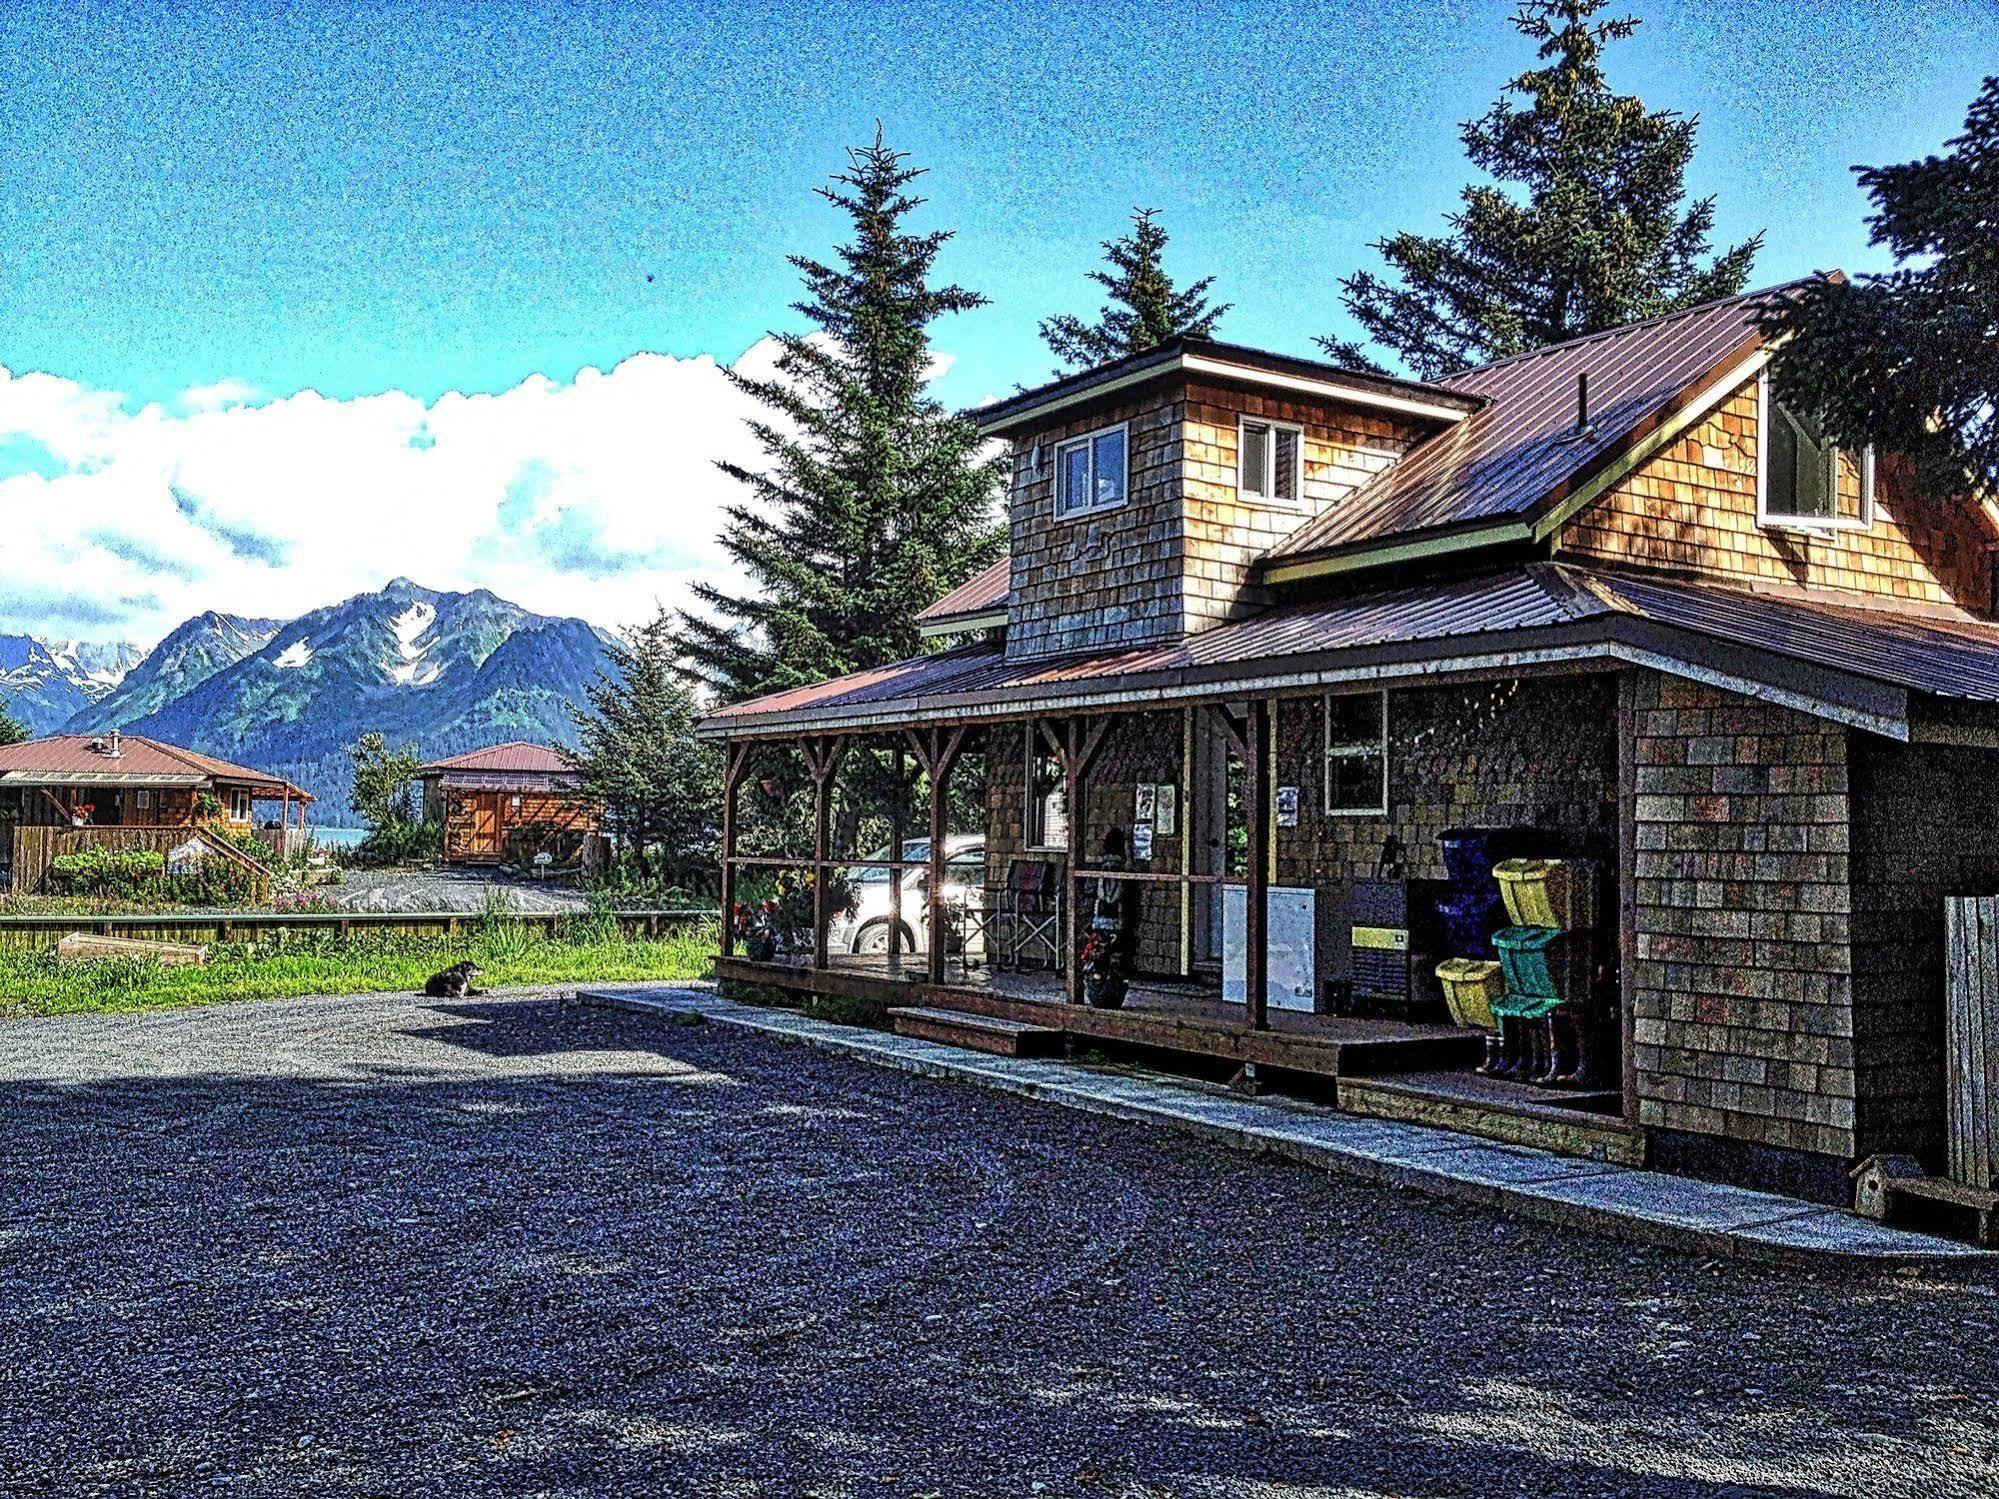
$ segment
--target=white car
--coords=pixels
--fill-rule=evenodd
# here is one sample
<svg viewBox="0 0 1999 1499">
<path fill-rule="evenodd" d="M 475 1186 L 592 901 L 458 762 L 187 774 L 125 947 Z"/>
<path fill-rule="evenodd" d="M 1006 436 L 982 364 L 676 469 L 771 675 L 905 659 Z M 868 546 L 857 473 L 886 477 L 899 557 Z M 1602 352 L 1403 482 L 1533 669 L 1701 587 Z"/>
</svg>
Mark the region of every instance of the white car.
<svg viewBox="0 0 1999 1499">
<path fill-rule="evenodd" d="M 828 925 L 828 946 L 830 951 L 885 955 L 889 949 L 891 910 L 891 870 L 877 866 L 849 871 L 856 904 L 853 911 L 836 914 Z M 983 904 L 985 879 L 985 842 L 982 834 L 959 834 L 946 840 L 945 893 L 947 901 L 976 908 Z M 925 893 L 928 866 L 904 870 L 902 878 L 902 950 L 907 953 L 927 952 L 928 904 Z M 929 839 L 905 840 L 903 859 L 920 864 L 929 858 Z M 889 851 L 882 848 L 871 857 L 886 860 Z"/>
</svg>

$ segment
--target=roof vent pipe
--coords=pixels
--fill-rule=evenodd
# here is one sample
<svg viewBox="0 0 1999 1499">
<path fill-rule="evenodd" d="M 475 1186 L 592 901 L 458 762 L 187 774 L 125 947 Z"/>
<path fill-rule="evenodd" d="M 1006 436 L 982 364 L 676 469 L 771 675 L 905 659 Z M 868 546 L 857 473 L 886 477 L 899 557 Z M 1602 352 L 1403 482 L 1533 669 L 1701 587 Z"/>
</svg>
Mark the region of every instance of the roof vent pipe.
<svg viewBox="0 0 1999 1499">
<path fill-rule="evenodd" d="M 111 758 L 117 758 L 121 756 L 120 735 L 118 728 L 114 727 L 109 734 L 108 746 L 106 752 Z"/>
<path fill-rule="evenodd" d="M 1588 398 L 1588 376 L 1586 371 L 1579 371 L 1577 383 L 1577 412 L 1575 430 L 1579 434 L 1587 430 L 1590 424 Z"/>
</svg>

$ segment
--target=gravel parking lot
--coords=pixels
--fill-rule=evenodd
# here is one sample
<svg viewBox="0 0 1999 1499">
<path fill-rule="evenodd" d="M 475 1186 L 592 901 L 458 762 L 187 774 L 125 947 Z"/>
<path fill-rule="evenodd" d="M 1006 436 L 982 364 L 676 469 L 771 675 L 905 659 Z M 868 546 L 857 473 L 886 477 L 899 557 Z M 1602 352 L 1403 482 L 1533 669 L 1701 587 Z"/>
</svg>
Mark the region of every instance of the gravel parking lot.
<svg viewBox="0 0 1999 1499">
<path fill-rule="evenodd" d="M 722 1026 L 687 1027 L 530 996 L 447 1002 L 376 996 L 0 1025 L 0 1493 L 1351 1496 L 1534 1494 L 1750 1495 L 1988 1495 L 1999 1473 L 1999 1302 L 1988 1288 L 1909 1278 L 1855 1285 L 1608 1244 L 1209 1148 L 1183 1138 L 792 1048 Z"/>
</svg>

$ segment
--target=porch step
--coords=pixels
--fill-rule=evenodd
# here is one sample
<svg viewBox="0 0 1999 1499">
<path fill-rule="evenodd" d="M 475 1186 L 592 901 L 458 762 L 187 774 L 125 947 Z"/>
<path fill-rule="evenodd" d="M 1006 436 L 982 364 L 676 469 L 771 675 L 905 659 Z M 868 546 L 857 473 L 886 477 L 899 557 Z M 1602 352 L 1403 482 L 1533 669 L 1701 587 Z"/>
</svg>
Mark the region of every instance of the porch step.
<svg viewBox="0 0 1999 1499">
<path fill-rule="evenodd" d="M 898 1007 L 888 1010 L 896 1034 L 1008 1057 L 1050 1056 L 1060 1052 L 1064 1033 L 1060 1029 L 1019 1021 L 949 1009 L 929 1007 Z"/>
<path fill-rule="evenodd" d="M 1468 1069 L 1371 1077 L 1341 1076 L 1337 1089 L 1337 1107 L 1353 1113 L 1429 1125 L 1582 1158 L 1636 1166 L 1644 1165 L 1644 1135 L 1615 1114 L 1622 1100 L 1616 1092 L 1557 1092 L 1482 1076 Z"/>
</svg>

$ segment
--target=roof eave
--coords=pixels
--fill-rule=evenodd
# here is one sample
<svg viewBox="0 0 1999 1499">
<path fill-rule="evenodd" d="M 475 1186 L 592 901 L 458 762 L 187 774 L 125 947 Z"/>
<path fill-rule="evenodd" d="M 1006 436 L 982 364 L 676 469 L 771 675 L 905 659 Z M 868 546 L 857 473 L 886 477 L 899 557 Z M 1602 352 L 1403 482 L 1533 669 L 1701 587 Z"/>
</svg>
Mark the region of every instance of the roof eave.
<svg viewBox="0 0 1999 1499">
<path fill-rule="evenodd" d="M 1008 620 L 1007 611 L 1004 607 L 993 610 L 939 617 L 929 620 L 919 620 L 919 635 L 928 640 L 965 633 L 1006 627 Z"/>
<path fill-rule="evenodd" d="M 1163 347 L 1127 365 L 1114 365 L 1001 402 L 970 414 L 984 436 L 1001 436 L 1042 422 L 1055 413 L 1176 374 L 1204 375 L 1326 398 L 1361 407 L 1450 424 L 1458 423 L 1482 407 L 1480 398 L 1385 377 L 1347 376 L 1327 366 L 1322 374 L 1309 374 L 1263 365 L 1200 345 L 1174 345 Z"/>
</svg>

